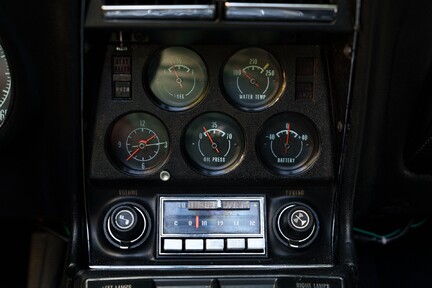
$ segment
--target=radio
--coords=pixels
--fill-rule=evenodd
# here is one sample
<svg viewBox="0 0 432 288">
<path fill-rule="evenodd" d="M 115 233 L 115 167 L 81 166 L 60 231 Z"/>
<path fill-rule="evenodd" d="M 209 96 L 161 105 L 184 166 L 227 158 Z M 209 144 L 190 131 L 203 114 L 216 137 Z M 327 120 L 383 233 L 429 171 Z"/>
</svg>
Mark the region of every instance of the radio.
<svg viewBox="0 0 432 288">
<path fill-rule="evenodd" d="M 161 196 L 159 200 L 158 256 L 175 255 L 222 255 L 267 255 L 265 215 L 265 196 L 247 197 L 167 197 Z"/>
</svg>

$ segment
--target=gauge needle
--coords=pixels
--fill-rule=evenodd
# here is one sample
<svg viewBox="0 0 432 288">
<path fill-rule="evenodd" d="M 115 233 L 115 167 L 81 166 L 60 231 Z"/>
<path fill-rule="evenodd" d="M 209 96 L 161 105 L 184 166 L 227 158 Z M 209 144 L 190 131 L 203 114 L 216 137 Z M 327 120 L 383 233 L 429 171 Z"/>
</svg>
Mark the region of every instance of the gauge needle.
<svg viewBox="0 0 432 288">
<path fill-rule="evenodd" d="M 135 151 L 131 154 L 130 155 L 126 160 L 127 161 L 129 161 L 135 154 L 139 152 L 140 148 L 139 146 Z"/>
<path fill-rule="evenodd" d="M 139 143 L 143 143 L 145 145 L 139 145 L 139 147 L 131 154 L 130 155 L 126 160 L 127 161 L 129 161 L 135 154 L 139 152 L 139 150 L 143 149 L 147 143 L 155 137 L 158 135 L 154 134 L 151 137 L 145 140 L 140 140 Z"/>
<path fill-rule="evenodd" d="M 290 128 L 291 124 L 289 123 L 287 123 L 287 128 L 286 139 L 284 147 L 285 145 L 285 154 L 287 154 L 289 147 L 289 142 Z"/>
<path fill-rule="evenodd" d="M 240 68 L 241 73 L 250 80 L 250 83 L 254 85 L 258 88 L 260 88 L 260 86 L 256 80 L 252 78 L 242 69 L 238 66 L 237 67 L 239 70 Z"/>
<path fill-rule="evenodd" d="M 178 74 L 172 61 L 171 60 L 171 64 L 176 77 L 176 82 L 179 83 L 180 87 L 183 88 L 181 79 Z"/>
<path fill-rule="evenodd" d="M 218 148 L 217 149 L 217 144 L 215 143 L 205 127 L 203 127 L 204 130 L 206 135 L 210 141 L 211 143 L 212 148 L 219 154 L 220 152 Z"/>
<path fill-rule="evenodd" d="M 146 144 L 155 137 L 158 135 L 154 134 L 151 136 L 151 137 L 146 140 L 141 140 L 138 142 Z"/>
</svg>

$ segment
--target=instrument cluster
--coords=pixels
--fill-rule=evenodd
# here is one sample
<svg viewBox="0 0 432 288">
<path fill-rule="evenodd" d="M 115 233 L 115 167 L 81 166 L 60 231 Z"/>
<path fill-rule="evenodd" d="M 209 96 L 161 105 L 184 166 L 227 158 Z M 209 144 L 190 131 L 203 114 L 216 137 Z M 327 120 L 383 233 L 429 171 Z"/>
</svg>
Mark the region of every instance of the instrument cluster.
<svg viewBox="0 0 432 288">
<path fill-rule="evenodd" d="M 297 176 L 304 173 L 314 166 L 322 151 L 322 135 L 327 135 L 328 131 L 323 132 L 316 122 L 320 115 L 327 112 L 326 100 L 321 100 L 316 86 L 323 80 L 317 80 L 319 59 L 315 53 L 307 57 L 291 56 L 288 64 L 284 55 L 277 55 L 269 49 L 260 47 L 237 47 L 225 56 L 215 55 L 208 51 L 182 46 L 169 46 L 154 49 L 146 55 L 131 48 L 109 52 L 110 64 L 105 70 L 112 89 L 101 92 L 100 99 L 116 116 L 111 118 L 105 130 L 105 153 L 110 163 L 116 170 L 133 177 L 143 177 L 160 174 L 162 180 L 170 179 L 169 162 L 177 162 L 181 158 L 191 170 L 202 176 L 220 176 L 229 174 L 243 164 L 247 153 L 250 162 L 259 163 L 260 168 L 277 177 Z M 309 47 L 307 51 L 317 52 Z"/>
</svg>

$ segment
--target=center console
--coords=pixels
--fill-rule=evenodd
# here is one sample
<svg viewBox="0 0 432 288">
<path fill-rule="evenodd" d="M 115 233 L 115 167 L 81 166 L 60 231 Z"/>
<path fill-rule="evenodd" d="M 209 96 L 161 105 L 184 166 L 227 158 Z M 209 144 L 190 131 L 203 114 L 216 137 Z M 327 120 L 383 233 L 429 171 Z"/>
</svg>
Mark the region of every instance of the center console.
<svg viewBox="0 0 432 288">
<path fill-rule="evenodd" d="M 337 88 L 333 86 L 335 66 L 328 50 L 351 31 L 344 22 L 345 2 L 340 2 L 340 14 L 331 14 L 333 3 L 298 6 L 315 15 L 323 15 L 319 20 L 301 19 L 296 23 L 260 19 L 248 24 L 239 18 L 217 18 L 225 10 L 235 17 L 256 11 L 236 4 L 229 9 L 217 2 L 214 16 L 198 7 L 188 11 L 190 19 L 175 20 L 176 12 L 166 19 L 155 19 L 144 10 L 134 14 L 123 7 L 114 14 L 112 2 L 100 8 L 91 1 L 87 20 L 84 71 L 85 77 L 84 98 L 86 167 L 85 218 L 85 267 L 74 280 L 76 287 L 349 287 L 349 275 L 340 265 L 339 252 L 338 181 L 339 137 L 335 118 L 337 114 Z M 201 20 L 197 15 L 206 15 L 214 21 Z M 294 8 L 281 5 L 275 12 Z M 322 40 L 323 35 L 333 36 L 335 40 Z M 311 12 L 312 6 L 321 13 Z"/>
</svg>

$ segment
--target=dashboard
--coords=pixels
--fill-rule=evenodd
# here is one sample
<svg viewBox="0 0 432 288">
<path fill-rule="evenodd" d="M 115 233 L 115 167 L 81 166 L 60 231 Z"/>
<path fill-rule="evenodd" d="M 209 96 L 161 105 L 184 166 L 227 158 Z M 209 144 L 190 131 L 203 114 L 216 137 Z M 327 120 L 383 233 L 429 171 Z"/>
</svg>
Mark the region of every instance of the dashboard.
<svg viewBox="0 0 432 288">
<path fill-rule="evenodd" d="M 230 3 L 215 7 L 216 20 L 176 19 L 176 6 L 169 12 L 139 10 L 140 7 L 104 6 L 102 16 L 94 14 L 90 3 L 87 21 L 88 27 L 89 56 L 83 67 L 99 67 L 99 73 L 91 73 L 88 78 L 93 107 L 88 129 L 87 186 L 86 194 L 88 226 L 89 266 L 102 275 L 83 274 L 80 281 L 89 287 L 119 283 L 139 285 L 190 287 L 192 281 L 206 287 L 244 286 L 257 287 L 280 285 L 329 285 L 342 288 L 345 281 L 342 276 L 331 277 L 314 272 L 307 279 L 276 272 L 285 269 L 323 269 L 335 266 L 336 200 L 337 148 L 335 125 L 333 121 L 334 105 L 331 101 L 331 77 L 328 73 L 328 54 L 318 42 L 293 43 L 278 40 L 282 34 L 262 31 L 262 36 L 254 35 L 254 30 L 238 31 L 240 39 L 224 40 L 222 36 L 235 19 L 229 19 Z M 138 26 L 151 24 L 135 16 L 167 26 L 170 21 L 176 21 L 181 28 L 173 32 L 161 28 L 160 36 Z M 187 41 L 188 29 L 180 26 L 193 25 L 194 20 L 215 30 Z M 123 25 L 129 20 L 132 27 L 127 32 L 117 28 L 107 32 L 105 45 L 99 45 L 100 27 Z M 250 278 L 247 271 L 253 270 L 260 274 L 263 266 L 272 269 L 276 274 Z M 104 275 L 126 270 L 134 270 L 135 276 L 116 279 Z M 141 275 L 139 271 L 148 269 L 157 273 L 164 272 L 164 277 Z M 170 279 L 187 272 L 187 280 Z M 260 19 L 268 25 L 275 25 L 269 19 Z M 239 13 L 254 13 L 247 7 Z M 232 268 L 235 272 L 228 277 L 224 276 Z M 239 27 L 252 25 L 247 23 L 236 23 Z"/>
<path fill-rule="evenodd" d="M 20 277 L 11 281 L 16 287 L 91 288 L 185 287 L 238 288 L 244 287 L 333 288 L 362 287 L 392 287 L 396 280 L 385 273 L 399 270 L 402 279 L 417 279 L 420 286 L 426 283 L 423 268 L 427 266 L 429 236 L 419 233 L 430 228 L 427 196 L 430 190 L 431 122 L 429 91 L 431 75 L 432 41 L 426 40 L 430 27 L 420 34 L 412 33 L 413 28 L 425 25 L 430 5 L 422 2 L 419 10 L 406 1 L 308 0 L 291 1 L 133 0 L 43 1 L 20 8 L 20 3 L 0 2 L 0 186 L 4 197 L 0 208 L 7 232 L 22 223 L 15 241 L 2 240 L 1 244 L 14 246 Z M 418 260 L 416 273 L 401 272 L 414 254 Z M 412 46 L 422 38 L 423 48 Z M 405 259 L 398 265 L 398 253 Z"/>
</svg>

